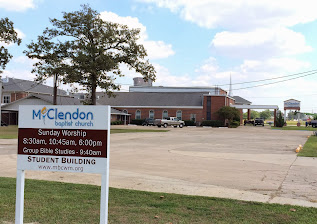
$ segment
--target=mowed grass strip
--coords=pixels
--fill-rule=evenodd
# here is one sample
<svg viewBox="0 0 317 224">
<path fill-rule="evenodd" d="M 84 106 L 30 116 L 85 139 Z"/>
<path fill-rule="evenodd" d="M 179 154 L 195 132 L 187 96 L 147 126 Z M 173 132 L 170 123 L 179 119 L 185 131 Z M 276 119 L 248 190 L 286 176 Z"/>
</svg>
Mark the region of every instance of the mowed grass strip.
<svg viewBox="0 0 317 224">
<path fill-rule="evenodd" d="M 298 121 L 286 121 L 287 125 L 297 125 Z M 305 121 L 300 121 L 301 125 L 305 126 L 306 121 L 305 123 Z"/>
<path fill-rule="evenodd" d="M 18 137 L 18 126 L 4 126 L 0 127 L 0 139 L 17 139 Z M 139 129 L 111 129 L 111 134 L 121 133 L 125 133 L 142 132 L 166 132 L 169 130 L 157 130 Z"/>
<path fill-rule="evenodd" d="M 303 147 L 303 148 L 298 154 L 298 156 L 305 157 L 317 157 L 317 136 L 310 136 Z"/>
<path fill-rule="evenodd" d="M 18 136 L 18 126 L 14 125 L 10 126 L 1 126 L 0 129 L 0 138 L 3 139 L 16 139 Z"/>
<path fill-rule="evenodd" d="M 282 127 L 271 127 L 271 129 L 284 130 L 293 130 L 308 131 L 317 131 L 317 128 L 308 127 L 302 126 L 299 127 L 295 126 L 286 126 Z"/>
<path fill-rule="evenodd" d="M 317 209 L 285 205 L 259 203 L 217 198 L 160 193 L 156 193 L 110 188 L 109 199 L 109 223 L 126 223 L 130 224 L 139 223 L 186 223 L 190 224 L 219 223 L 300 223 L 306 224 L 316 223 L 317 217 Z M 100 187 L 96 186 L 32 180 L 27 179 L 25 187 L 25 206 L 24 221 L 27 223 L 32 222 L 36 222 L 48 224 L 83 223 L 99 223 Z M 15 179 L 11 178 L 0 178 L 0 222 L 14 221 L 15 205 Z"/>
<path fill-rule="evenodd" d="M 160 130 L 144 129 L 111 129 L 111 134 L 122 133 L 131 133 L 146 132 L 167 132 L 170 130 Z"/>
</svg>

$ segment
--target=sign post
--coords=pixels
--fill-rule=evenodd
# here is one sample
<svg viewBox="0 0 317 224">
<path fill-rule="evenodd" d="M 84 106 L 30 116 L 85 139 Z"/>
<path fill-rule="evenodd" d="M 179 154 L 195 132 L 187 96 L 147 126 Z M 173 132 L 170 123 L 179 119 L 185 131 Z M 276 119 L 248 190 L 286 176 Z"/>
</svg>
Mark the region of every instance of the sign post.
<svg viewBox="0 0 317 224">
<path fill-rule="evenodd" d="M 24 196 L 25 170 L 68 172 L 87 173 L 94 173 L 101 174 L 102 181 L 101 186 L 100 219 L 100 224 L 106 224 L 108 217 L 109 172 L 110 127 L 110 106 L 60 106 L 51 105 L 47 106 L 20 106 L 19 111 L 19 130 L 18 145 L 17 168 L 16 201 L 16 205 L 15 224 L 23 224 Z"/>
</svg>

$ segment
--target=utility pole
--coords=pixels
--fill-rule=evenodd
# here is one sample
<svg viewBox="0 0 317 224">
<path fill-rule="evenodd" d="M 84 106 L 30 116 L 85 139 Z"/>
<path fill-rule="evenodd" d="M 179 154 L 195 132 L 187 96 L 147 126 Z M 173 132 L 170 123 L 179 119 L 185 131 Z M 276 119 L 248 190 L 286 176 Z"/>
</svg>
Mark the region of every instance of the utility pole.
<svg viewBox="0 0 317 224">
<path fill-rule="evenodd" d="M 229 92 L 229 96 L 232 97 L 232 83 L 231 80 L 232 82 L 231 77 L 231 72 L 230 74 L 230 83 Z"/>
<path fill-rule="evenodd" d="M 53 97 L 53 105 L 57 105 L 57 79 L 58 75 L 56 72 L 54 75 L 54 82 Z"/>
</svg>

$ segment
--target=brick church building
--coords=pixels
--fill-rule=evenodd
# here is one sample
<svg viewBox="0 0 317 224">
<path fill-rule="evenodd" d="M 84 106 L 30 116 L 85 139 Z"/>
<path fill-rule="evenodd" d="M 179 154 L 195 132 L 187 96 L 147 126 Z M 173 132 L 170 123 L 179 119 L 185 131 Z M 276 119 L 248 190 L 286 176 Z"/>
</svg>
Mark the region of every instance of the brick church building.
<svg viewBox="0 0 317 224">
<path fill-rule="evenodd" d="M 195 122 L 199 125 L 203 120 L 220 120 L 216 113 L 221 107 L 234 105 L 237 103 L 235 98 L 242 104 L 250 104 L 251 102 L 245 100 L 241 97 L 230 97 L 225 90 L 215 87 L 174 87 L 152 86 L 152 82 L 144 82 L 143 78 L 134 78 L 134 86 L 130 87 L 129 92 L 121 92 L 115 93 L 116 97 L 109 98 L 105 93 L 97 93 L 97 103 L 100 105 L 110 105 L 114 108 L 128 115 L 125 118 L 112 116 L 112 120 L 126 119 L 126 123 L 128 123 L 134 119 L 144 119 L 148 118 L 161 119 L 167 117 L 177 117 L 182 120 L 191 120 Z"/>
</svg>

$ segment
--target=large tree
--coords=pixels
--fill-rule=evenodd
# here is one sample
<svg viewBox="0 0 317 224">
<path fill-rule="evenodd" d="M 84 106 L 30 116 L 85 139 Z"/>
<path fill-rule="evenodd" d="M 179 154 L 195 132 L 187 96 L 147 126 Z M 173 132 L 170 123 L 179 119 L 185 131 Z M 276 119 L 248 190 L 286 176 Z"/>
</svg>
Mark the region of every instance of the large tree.
<svg viewBox="0 0 317 224">
<path fill-rule="evenodd" d="M 36 73 L 36 77 L 35 81 L 39 83 L 43 82 L 50 77 L 54 77 L 54 83 L 53 104 L 56 105 L 57 103 L 57 85 L 58 81 L 63 81 L 63 78 L 69 66 L 66 61 L 68 49 L 71 47 L 66 44 L 58 42 L 57 43 L 50 41 L 50 39 L 44 35 L 40 35 L 42 36 L 38 36 L 37 42 L 33 42 L 27 46 L 29 49 L 23 52 L 31 59 L 37 59 L 32 70 L 32 73 Z"/>
<path fill-rule="evenodd" d="M 12 21 L 10 21 L 7 17 L 5 18 L 1 18 L 0 21 L 0 43 L 10 44 L 11 43 L 15 43 L 19 45 L 20 45 L 21 41 L 21 40 L 18 36 L 17 32 L 14 29 L 14 25 Z M 0 46 L 0 74 L 1 74 L 12 57 L 12 56 L 8 51 L 8 49 L 3 46 Z"/>
<path fill-rule="evenodd" d="M 58 45 L 55 49 L 67 49 L 57 67 L 62 68 L 63 83 L 77 83 L 90 93 L 91 98 L 89 104 L 96 105 L 96 90 L 98 86 L 107 93 L 109 97 L 113 95 L 113 90 L 119 90 L 120 86 L 114 82 L 117 76 L 123 76 L 119 66 L 126 64 L 129 69 L 133 69 L 138 73 L 142 74 L 145 80 L 155 80 L 155 69 L 145 58 L 147 55 L 145 48 L 138 42 L 140 31 L 139 29 L 130 29 L 125 25 L 105 21 L 101 19 L 99 13 L 86 5 L 82 5 L 81 10 L 67 13 L 64 11 L 62 20 L 54 19 L 50 19 L 53 28 L 46 28 L 43 33 L 42 38 L 49 42 Z M 45 55 L 45 49 L 42 53 L 33 51 L 32 47 L 29 47 L 29 56 L 41 60 L 41 56 Z M 45 78 L 42 73 L 38 73 L 38 78 Z M 33 42 L 30 46 L 36 45 Z"/>
</svg>

